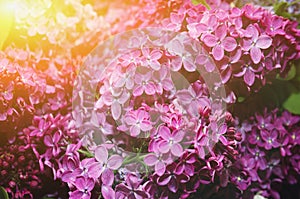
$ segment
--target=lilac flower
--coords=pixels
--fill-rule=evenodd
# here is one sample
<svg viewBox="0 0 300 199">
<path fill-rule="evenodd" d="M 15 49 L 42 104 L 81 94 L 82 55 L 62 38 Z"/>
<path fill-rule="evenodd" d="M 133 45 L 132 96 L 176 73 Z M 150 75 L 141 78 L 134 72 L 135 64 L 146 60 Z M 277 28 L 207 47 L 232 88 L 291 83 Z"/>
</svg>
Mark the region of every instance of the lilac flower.
<svg viewBox="0 0 300 199">
<path fill-rule="evenodd" d="M 183 173 L 184 173 L 189 176 L 193 176 L 195 173 L 195 166 L 193 165 L 197 160 L 197 155 L 194 153 L 188 153 L 186 152 L 181 156 L 180 161 L 176 166 L 175 171 L 176 174 L 179 175 Z"/>
<path fill-rule="evenodd" d="M 250 179 L 247 173 L 248 172 L 236 170 L 233 170 L 231 174 L 231 178 L 232 182 L 236 184 L 240 190 L 244 190 L 243 191 L 247 189 L 250 184 Z"/>
<path fill-rule="evenodd" d="M 245 63 L 242 68 L 242 71 L 233 75 L 236 77 L 241 77 L 243 76 L 244 81 L 248 86 L 252 86 L 254 84 L 256 75 L 262 71 L 263 69 L 261 65 L 253 65 L 249 63 Z"/>
<path fill-rule="evenodd" d="M 249 143 L 254 145 L 258 145 L 258 146 L 262 147 L 264 146 L 264 142 L 261 136 L 259 129 L 258 129 L 255 127 L 253 127 L 251 131 L 252 132 L 247 132 L 249 133 L 248 138 Z"/>
<path fill-rule="evenodd" d="M 183 149 L 180 143 L 183 139 L 185 134 L 182 130 L 176 130 L 171 133 L 170 129 L 168 127 L 162 126 L 158 128 L 158 135 L 163 139 L 159 142 L 158 147 L 160 152 L 162 153 L 166 153 L 170 152 L 175 156 L 179 157 L 183 153 Z"/>
<path fill-rule="evenodd" d="M 226 37 L 227 32 L 227 28 L 224 24 L 219 26 L 218 26 L 215 31 L 215 35 L 211 34 L 208 34 L 203 37 L 203 41 L 207 46 L 212 47 L 212 54 L 215 59 L 219 61 L 220 60 L 224 57 L 224 50 L 228 52 L 232 52 L 237 47 L 237 43 L 235 39 L 232 37 L 228 36 Z"/>
<path fill-rule="evenodd" d="M 142 58 L 141 65 L 144 66 L 149 66 L 154 70 L 159 70 L 161 67 L 159 62 L 158 61 L 162 56 L 162 54 L 160 50 L 153 49 L 151 52 L 149 48 L 143 48 L 142 51 L 144 58 L 143 60 Z"/>
<path fill-rule="evenodd" d="M 182 25 L 183 20 L 184 20 L 185 15 L 181 13 L 172 12 L 170 15 L 170 18 L 166 18 L 161 22 L 167 30 L 173 31 L 177 31 L 176 32 L 180 30 Z"/>
<path fill-rule="evenodd" d="M 184 35 L 179 35 L 181 36 L 188 41 L 186 41 L 181 42 L 182 38 L 176 38 L 169 42 L 166 46 L 167 49 L 169 53 L 173 56 L 174 56 L 171 60 L 171 70 L 175 71 L 179 71 L 183 64 L 184 69 L 189 72 L 192 72 L 196 70 L 196 66 L 194 63 L 194 55 L 195 53 L 193 48 L 189 42 L 192 43 L 192 40 L 188 40 L 190 39 Z"/>
<path fill-rule="evenodd" d="M 239 61 L 241 57 L 242 50 L 239 48 L 236 49 L 236 50 L 230 53 L 230 56 L 224 56 L 224 57 L 221 62 L 220 66 L 221 72 L 222 83 L 227 83 L 230 79 L 234 70 L 239 67 L 240 62 Z M 247 82 L 249 83 L 248 80 Z M 246 71 L 245 72 L 246 74 Z"/>
<path fill-rule="evenodd" d="M 32 127 L 29 128 L 32 129 L 31 134 L 30 132 L 30 136 L 37 136 L 41 137 L 42 136 L 46 133 L 49 128 L 51 124 L 49 121 L 47 121 L 43 118 L 36 117 L 35 120 L 36 118 L 36 124 L 37 122 L 38 126 L 37 128 L 32 126 Z"/>
<path fill-rule="evenodd" d="M 95 183 L 93 179 L 92 178 L 78 177 L 75 182 L 75 184 L 76 188 L 78 189 L 72 192 L 69 192 L 69 195 L 71 199 L 76 199 L 80 198 L 85 199 L 90 199 L 91 195 L 91 191 L 93 190 Z"/>
<path fill-rule="evenodd" d="M 252 60 L 255 64 L 258 64 L 260 62 L 263 55 L 261 49 L 267 49 L 271 46 L 272 42 L 272 38 L 270 36 L 263 34 L 259 35 L 259 31 L 256 26 L 255 26 L 251 24 L 246 28 L 245 33 L 245 37 L 242 41 L 242 46 L 243 50 L 248 51 L 250 50 L 250 56 Z"/>
<path fill-rule="evenodd" d="M 256 165 L 256 167 L 262 169 L 260 170 L 264 170 L 266 167 L 267 163 L 266 156 L 266 152 L 262 149 L 259 147 L 256 146 L 252 148 L 250 147 L 247 148 L 249 152 L 255 161 Z"/>
<path fill-rule="evenodd" d="M 138 50 L 134 50 L 136 51 L 133 51 L 127 54 L 123 54 L 120 58 L 121 60 L 121 64 L 123 67 L 127 67 L 132 65 L 136 65 L 136 64 L 140 63 L 140 58 L 141 52 Z"/>
<path fill-rule="evenodd" d="M 162 94 L 164 90 L 166 91 L 170 91 L 174 88 L 174 84 L 166 67 L 165 66 L 161 66 L 160 70 L 153 73 L 153 79 L 155 82 L 156 93 L 160 95 Z"/>
<path fill-rule="evenodd" d="M 252 5 L 248 4 L 249 5 L 245 5 L 242 9 L 242 12 L 244 12 L 245 16 L 250 19 L 253 20 L 260 20 L 263 16 L 263 12 L 264 10 L 260 7 L 258 6 L 256 7 Z"/>
<path fill-rule="evenodd" d="M 7 88 L 3 88 L 2 87 L 3 91 L 1 91 L 1 95 L 5 100 L 9 101 L 13 99 L 13 92 L 14 86 L 12 82 L 10 83 L 5 87 Z M 0 88 L 1 90 L 1 86 Z"/>
<path fill-rule="evenodd" d="M 113 126 L 106 121 L 106 117 L 104 113 L 99 113 L 93 112 L 92 115 L 91 119 L 91 123 L 96 127 L 99 128 L 104 135 L 109 135 L 114 133 L 114 129 Z"/>
<path fill-rule="evenodd" d="M 209 107 L 209 103 L 207 98 L 206 97 L 207 89 L 206 91 L 206 86 L 198 81 L 196 82 L 195 82 L 191 85 L 190 85 L 188 89 L 183 89 L 177 92 L 177 97 L 180 102 L 185 105 L 198 104 L 205 108 L 205 106 Z"/>
<path fill-rule="evenodd" d="M 45 135 L 44 140 L 45 145 L 50 148 L 47 149 L 47 151 L 49 151 L 55 158 L 61 151 L 61 150 L 58 144 L 59 140 L 60 142 L 62 132 L 58 132 L 54 133 L 53 137 L 50 135 Z"/>
<path fill-rule="evenodd" d="M 60 91 L 62 92 L 57 92 L 57 94 L 55 98 L 50 98 L 49 101 L 51 105 L 51 109 L 55 111 L 64 107 L 66 107 L 67 103 L 67 99 L 66 101 L 64 92 Z"/>
<path fill-rule="evenodd" d="M 196 63 L 200 65 L 203 65 L 207 71 L 208 72 L 212 72 L 215 68 L 216 67 L 214 62 L 212 58 L 212 57 L 205 53 L 203 53 L 199 54 L 196 58 Z"/>
<path fill-rule="evenodd" d="M 136 71 L 136 67 L 132 66 L 131 66 L 127 68 L 125 73 L 119 72 L 117 76 L 115 77 L 113 85 L 114 86 L 118 88 L 124 87 L 129 90 L 133 88 L 134 84 L 134 76 Z"/>
<path fill-rule="evenodd" d="M 98 101 L 102 100 L 105 105 L 110 106 L 111 106 L 111 112 L 114 119 L 116 120 L 120 118 L 122 111 L 122 105 L 128 100 L 130 96 L 128 92 L 125 91 L 121 92 L 118 94 L 113 93 L 108 91 L 109 92 L 104 93 Z M 97 103 L 96 106 L 98 107 Z M 101 104 L 100 101 L 99 104 Z"/>
<path fill-rule="evenodd" d="M 278 131 L 274 129 L 275 130 L 269 131 L 271 132 L 265 131 L 261 131 L 261 136 L 265 142 L 264 146 L 266 150 L 270 150 L 271 148 L 275 148 L 279 147 L 279 143 L 277 142 L 278 132 Z"/>
<path fill-rule="evenodd" d="M 161 186 L 167 186 L 170 191 L 174 193 L 175 193 L 178 191 L 180 183 L 181 184 L 183 184 L 189 181 L 190 178 L 186 175 L 182 173 L 182 174 L 177 175 L 174 173 L 175 163 L 172 164 L 168 166 L 166 171 L 163 175 L 158 177 L 157 180 L 157 184 Z"/>
<path fill-rule="evenodd" d="M 123 159 L 121 156 L 117 155 L 113 155 L 109 157 L 108 158 L 108 153 L 107 149 L 103 146 L 100 146 L 95 149 L 95 159 L 102 164 L 103 164 L 104 168 L 106 168 L 114 170 L 118 169 L 121 166 Z"/>
<path fill-rule="evenodd" d="M 168 161 L 168 156 L 166 155 L 161 154 L 157 153 L 150 153 L 149 155 L 148 153 L 144 159 L 145 164 L 149 166 L 155 166 L 155 173 L 160 176 L 164 174 L 166 169 L 166 163 L 170 161 Z"/>
<path fill-rule="evenodd" d="M 197 38 L 201 35 L 201 41 L 205 35 L 214 32 L 218 25 L 218 20 L 216 16 L 214 15 L 205 15 L 201 20 L 201 22 L 200 23 L 196 22 L 197 23 L 191 23 L 187 25 L 187 28 L 191 37 L 196 39 Z"/>
<path fill-rule="evenodd" d="M 149 131 L 153 128 L 150 120 L 150 116 L 149 113 L 142 109 L 137 109 L 139 110 L 134 110 L 128 111 L 126 115 L 125 116 L 124 121 L 129 127 L 130 135 L 134 137 L 137 137 L 139 134 L 140 136 L 141 131 L 145 132 Z M 126 131 L 128 128 L 124 126 L 119 126 L 118 128 L 119 130 Z"/>
<path fill-rule="evenodd" d="M 137 73 L 135 77 L 135 83 L 138 84 L 134 87 L 133 92 L 133 96 L 141 96 L 144 92 L 148 95 L 154 95 L 155 93 L 155 84 L 150 80 L 152 75 L 151 72 L 149 72 L 143 75 L 138 73 Z"/>
<path fill-rule="evenodd" d="M 137 176 L 133 174 L 129 174 L 126 178 L 126 184 L 124 183 L 119 184 L 116 186 L 116 190 L 117 192 L 121 192 L 126 198 L 139 199 L 144 199 L 148 198 L 148 193 L 144 191 L 142 185 L 141 186 L 141 181 Z"/>
<path fill-rule="evenodd" d="M 265 17 L 265 19 L 264 23 L 267 28 L 266 31 L 267 34 L 271 36 L 280 35 L 284 35 L 285 33 L 285 31 L 283 29 L 284 22 L 284 18 L 280 16 L 274 15 L 270 14 L 272 13 L 267 13 L 269 14 Z"/>
</svg>

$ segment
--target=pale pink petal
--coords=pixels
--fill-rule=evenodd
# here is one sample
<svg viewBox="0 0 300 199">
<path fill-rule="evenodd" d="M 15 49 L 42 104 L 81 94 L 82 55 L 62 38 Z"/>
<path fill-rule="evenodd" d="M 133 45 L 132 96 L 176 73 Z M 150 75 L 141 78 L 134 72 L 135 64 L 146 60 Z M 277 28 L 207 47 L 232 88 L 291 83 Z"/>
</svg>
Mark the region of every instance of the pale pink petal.
<svg viewBox="0 0 300 199">
<path fill-rule="evenodd" d="M 149 166 L 153 166 L 157 163 L 158 159 L 157 159 L 156 155 L 152 154 L 148 154 L 144 159 L 144 162 Z"/>
<path fill-rule="evenodd" d="M 145 93 L 148 95 L 154 95 L 155 93 L 155 84 L 151 82 L 149 83 L 145 86 Z"/>
<path fill-rule="evenodd" d="M 256 47 L 263 49 L 266 49 L 270 47 L 272 43 L 272 38 L 266 35 L 261 35 L 256 42 Z"/>
<path fill-rule="evenodd" d="M 175 156 L 180 157 L 182 155 L 183 151 L 183 149 L 181 145 L 177 143 L 176 143 L 172 145 L 171 149 L 171 153 Z"/>
<path fill-rule="evenodd" d="M 107 164 L 108 168 L 115 170 L 117 169 L 122 165 L 123 159 L 120 155 L 112 155 L 108 160 Z"/>
<path fill-rule="evenodd" d="M 186 70 L 186 71 L 190 72 L 194 72 L 196 70 L 196 66 L 193 62 L 193 60 L 189 59 L 183 59 L 183 65 Z"/>
<path fill-rule="evenodd" d="M 158 148 L 161 153 L 165 153 L 169 152 L 171 147 L 168 141 L 163 140 L 163 141 L 160 142 L 158 146 Z"/>
<path fill-rule="evenodd" d="M 156 174 L 160 176 L 164 174 L 166 169 L 166 167 L 164 163 L 160 161 L 158 161 L 155 165 L 155 172 L 158 173 Z"/>
<path fill-rule="evenodd" d="M 157 60 L 161 58 L 162 56 L 162 55 L 161 51 L 157 50 L 153 50 L 151 53 L 151 59 Z"/>
<path fill-rule="evenodd" d="M 155 60 L 152 60 L 150 63 L 150 67 L 154 70 L 159 70 L 161 66 L 159 62 Z"/>
<path fill-rule="evenodd" d="M 253 46 L 250 51 L 250 55 L 252 60 L 255 64 L 258 64 L 260 61 L 262 56 L 262 52 L 261 52 L 260 48 L 259 48 L 255 46 Z"/>
<path fill-rule="evenodd" d="M 140 127 L 142 131 L 148 131 L 152 129 L 152 125 L 150 121 L 144 121 L 140 123 Z"/>
<path fill-rule="evenodd" d="M 95 159 L 101 163 L 105 164 L 107 162 L 108 158 L 108 152 L 106 148 L 102 146 L 98 146 L 95 150 Z"/>
<path fill-rule="evenodd" d="M 130 114 L 126 116 L 125 119 L 126 124 L 131 125 L 135 125 L 137 123 L 137 119 L 135 115 L 134 114 Z"/>
<path fill-rule="evenodd" d="M 179 71 L 181 69 L 182 65 L 182 58 L 178 56 L 178 57 L 172 59 L 171 62 L 171 70 L 174 71 Z"/>
<path fill-rule="evenodd" d="M 142 86 L 137 86 L 133 91 L 133 96 L 138 97 L 136 96 L 141 96 L 142 95 L 144 91 L 144 87 Z"/>
<path fill-rule="evenodd" d="M 252 86 L 255 80 L 255 76 L 254 72 L 249 69 L 246 69 L 246 71 L 244 75 L 244 79 L 245 83 L 249 86 Z"/>
<path fill-rule="evenodd" d="M 227 28 L 225 24 L 221 24 L 223 25 L 220 25 L 216 28 L 215 33 L 216 37 L 219 38 L 220 41 L 222 41 L 225 37 L 227 33 Z"/>
<path fill-rule="evenodd" d="M 222 41 L 222 45 L 227 52 L 231 52 L 232 51 L 237 47 L 237 43 L 236 40 L 232 37 L 227 37 Z"/>
<path fill-rule="evenodd" d="M 161 126 L 158 131 L 158 133 L 163 139 L 168 140 L 170 139 L 171 135 L 170 129 L 169 128 L 165 126 Z"/>
<path fill-rule="evenodd" d="M 112 170 L 107 168 L 102 172 L 101 177 L 101 178 L 103 185 L 106 185 L 111 186 L 113 184 L 114 180 L 114 174 Z"/>
<path fill-rule="evenodd" d="M 174 141 L 177 142 L 183 141 L 182 140 L 185 135 L 185 132 L 181 130 L 176 130 L 178 131 L 174 131 L 172 136 Z"/>
<path fill-rule="evenodd" d="M 224 50 L 222 46 L 218 44 L 217 45 L 213 47 L 212 52 L 214 58 L 219 61 L 220 60 L 224 57 Z"/>
<path fill-rule="evenodd" d="M 110 94 L 112 93 L 106 92 L 108 93 L 104 93 L 102 96 L 103 103 L 108 106 L 110 106 L 113 102 L 114 99 L 112 95 Z"/>
<path fill-rule="evenodd" d="M 181 90 L 177 92 L 177 96 L 176 94 L 178 100 L 183 103 L 186 104 L 190 103 L 192 101 L 192 97 L 189 91 L 187 90 Z"/>
<path fill-rule="evenodd" d="M 101 193 L 104 199 L 115 199 L 116 197 L 115 198 L 115 193 L 114 191 L 110 186 L 102 185 L 101 189 Z"/>
<path fill-rule="evenodd" d="M 207 46 L 212 47 L 216 45 L 218 40 L 216 36 L 209 34 L 208 34 L 204 36 L 203 41 Z"/>
<path fill-rule="evenodd" d="M 116 101 L 111 105 L 111 109 L 112 115 L 114 120 L 118 120 L 120 116 L 122 111 L 121 109 L 121 105 Z"/>
</svg>

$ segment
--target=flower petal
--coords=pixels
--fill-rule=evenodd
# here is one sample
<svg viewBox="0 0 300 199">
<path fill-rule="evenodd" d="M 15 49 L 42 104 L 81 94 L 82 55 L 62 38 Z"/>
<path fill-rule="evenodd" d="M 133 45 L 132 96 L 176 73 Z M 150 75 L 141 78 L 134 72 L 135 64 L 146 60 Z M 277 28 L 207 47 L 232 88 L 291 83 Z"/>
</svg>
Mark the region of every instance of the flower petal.
<svg viewBox="0 0 300 199">
<path fill-rule="evenodd" d="M 171 149 L 171 153 L 175 156 L 180 157 L 182 155 L 183 151 L 183 149 L 181 145 L 177 143 L 176 143 L 172 145 Z"/>
<path fill-rule="evenodd" d="M 114 174 L 112 170 L 107 168 L 106 168 L 101 175 L 101 179 L 103 184 L 105 185 L 112 186 L 112 185 L 114 181 Z"/>
<path fill-rule="evenodd" d="M 116 100 L 111 106 L 111 108 L 112 116 L 114 120 L 118 120 L 120 116 L 122 111 L 121 110 L 121 106 Z"/>
<path fill-rule="evenodd" d="M 107 149 L 103 146 L 98 146 L 95 150 L 95 159 L 101 163 L 106 163 L 108 158 L 108 153 Z"/>
<path fill-rule="evenodd" d="M 256 47 L 263 49 L 266 49 L 270 47 L 272 43 L 272 38 L 267 35 L 261 35 L 256 42 Z"/>
<path fill-rule="evenodd" d="M 160 161 L 158 161 L 155 165 L 155 171 L 157 174 L 157 175 L 161 176 L 165 173 L 166 167 L 164 163 Z"/>
<path fill-rule="evenodd" d="M 211 34 L 208 34 L 203 37 L 203 41 L 207 46 L 212 47 L 216 45 L 218 40 L 217 37 Z"/>
<path fill-rule="evenodd" d="M 101 189 L 101 193 L 104 199 L 115 199 L 115 193 L 113 189 L 112 188 L 112 187 L 104 185 L 102 185 Z"/>
<path fill-rule="evenodd" d="M 219 45 L 214 46 L 212 50 L 213 57 L 217 60 L 219 61 L 220 60 L 224 57 L 224 50 L 222 46 L 218 44 Z"/>
<path fill-rule="evenodd" d="M 117 169 L 122 165 L 123 159 L 120 155 L 112 155 L 108 160 L 107 164 L 108 168 L 115 170 Z"/>
<path fill-rule="evenodd" d="M 255 76 L 254 72 L 249 69 L 246 69 L 246 71 L 244 75 L 244 79 L 245 83 L 249 86 L 252 86 L 255 80 Z"/>
<path fill-rule="evenodd" d="M 232 37 L 227 37 L 222 41 L 222 45 L 227 52 L 231 52 L 237 47 L 237 43 L 235 39 Z"/>
<path fill-rule="evenodd" d="M 158 159 L 157 159 L 156 155 L 152 154 L 148 154 L 144 159 L 144 162 L 149 166 L 154 166 L 157 162 Z"/>
<path fill-rule="evenodd" d="M 260 61 L 262 56 L 262 52 L 261 52 L 260 48 L 259 48 L 255 46 L 253 46 L 250 51 L 250 55 L 252 60 L 255 64 L 258 64 Z"/>
</svg>

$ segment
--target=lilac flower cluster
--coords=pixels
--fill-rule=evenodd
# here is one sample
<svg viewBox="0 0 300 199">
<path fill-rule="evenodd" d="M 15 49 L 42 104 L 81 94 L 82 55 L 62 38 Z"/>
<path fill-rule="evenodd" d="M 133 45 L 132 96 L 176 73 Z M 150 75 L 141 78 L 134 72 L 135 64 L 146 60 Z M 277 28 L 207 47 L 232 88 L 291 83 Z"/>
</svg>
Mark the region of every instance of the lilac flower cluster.
<svg viewBox="0 0 300 199">
<path fill-rule="evenodd" d="M 21 1 L 17 2 L 20 4 L 16 7 L 15 22 L 14 34 L 18 35 L 20 34 L 25 37 L 25 41 L 31 48 L 36 48 L 35 44 L 36 39 L 39 38 L 38 48 L 47 52 L 50 48 L 53 54 L 54 50 L 56 54 L 73 55 L 73 56 L 80 55 L 85 55 L 97 45 L 97 42 L 102 41 L 110 35 L 109 24 L 102 15 L 96 12 L 96 7 L 89 3 L 83 3 L 77 0 L 65 1 L 59 2 L 45 1 L 35 2 L 33 5 L 31 2 Z M 19 45 L 24 43 L 19 42 Z"/>
<path fill-rule="evenodd" d="M 149 2 L 146 1 L 141 3 L 146 5 L 134 17 L 142 20 L 135 23 L 142 27 L 154 26 L 177 32 L 188 32 L 191 37 L 196 39 L 203 44 L 222 76 L 222 83 L 226 84 L 233 93 L 237 96 L 247 96 L 250 91 L 257 91 L 267 83 L 271 83 L 278 73 L 284 77 L 290 69 L 290 61 L 295 60 L 299 58 L 299 31 L 297 28 L 297 23 L 276 15 L 265 9 L 251 5 L 246 5 L 240 9 L 236 7 L 222 10 L 219 7 L 208 11 L 204 6 L 200 4 L 196 6 L 192 5 L 190 1 L 175 1 L 169 4 L 165 1 Z M 207 68 L 208 72 L 212 68 Z"/>
<path fill-rule="evenodd" d="M 232 115 L 225 111 L 222 105 L 222 96 L 217 96 L 215 85 L 211 85 L 199 76 L 205 64 L 193 64 L 197 58 L 208 56 L 205 51 L 186 34 L 173 34 L 169 32 L 151 28 L 143 30 L 132 31 L 116 37 L 113 41 L 108 41 L 87 58 L 84 68 L 77 78 L 74 90 L 73 114 L 82 137 L 82 145 L 86 147 L 90 157 L 78 161 L 80 155 L 75 150 L 71 157 L 78 157 L 69 165 L 64 166 L 62 177 L 63 181 L 67 182 L 71 190 L 70 197 L 91 197 L 93 188 L 97 185 L 101 186 L 101 193 L 104 198 L 124 198 L 131 197 L 140 198 L 181 197 L 186 198 L 202 184 L 209 184 L 213 182 L 215 173 L 223 168 L 223 161 L 235 158 L 237 151 L 235 150 L 237 142 L 241 140 L 241 134 L 235 131 Z M 114 51 L 110 50 L 111 44 L 116 45 Z M 130 43 L 136 39 L 140 39 L 140 43 Z M 118 169 L 119 173 L 115 177 L 113 172 Z M 123 39 L 129 40 L 129 47 Z"/>
<path fill-rule="evenodd" d="M 0 131 L 3 136 L 11 137 L 24 128 L 31 124 L 34 115 L 42 115 L 48 113 L 55 113 L 60 112 L 65 114 L 70 104 L 71 93 L 74 71 L 75 67 L 79 67 L 73 59 L 73 65 L 68 65 L 68 59 L 66 58 L 60 59 L 58 58 L 50 60 L 50 58 L 44 58 L 45 55 L 39 55 L 28 50 L 24 50 L 8 48 L 1 54 L 0 63 L 1 61 L 0 70 L 1 77 L 0 84 L 1 95 L 0 98 L 0 122 L 3 127 Z M 60 69 L 63 65 L 64 69 Z M 8 128 L 10 132 L 6 132 Z"/>
<path fill-rule="evenodd" d="M 245 96 L 270 82 L 279 74 L 283 76 L 289 71 L 291 61 L 300 58 L 300 34 L 296 23 L 275 15 L 259 7 L 247 5 L 242 8 L 230 8 L 229 4 L 219 1 L 213 2 L 225 9 L 208 9 L 202 5 L 193 5 L 189 0 L 157 1 L 141 1 L 122 12 L 118 9 L 110 11 L 102 17 L 97 5 L 76 1 L 65 1 L 61 7 L 49 1 L 40 2 L 31 8 L 40 12 L 18 12 L 15 29 L 26 30 L 28 39 L 44 38 L 41 44 L 27 46 L 25 50 L 10 47 L 0 52 L 0 135 L 0 183 L 12 198 L 40 198 L 48 194 L 59 197 L 82 198 L 103 198 L 107 199 L 138 198 L 250 198 L 257 196 L 280 198 L 278 187 L 283 184 L 296 184 L 300 175 L 299 139 L 300 127 L 300 117 L 276 110 L 256 115 L 245 122 L 237 121 L 226 109 L 226 103 L 233 103 L 238 96 Z M 114 37 L 86 56 L 83 70 L 78 69 L 83 62 L 82 55 L 86 55 L 96 44 L 111 32 L 117 33 L 134 27 L 140 28 Z M 65 190 L 60 193 L 55 189 L 47 189 L 53 182 Z M 60 11 L 53 18 L 51 9 Z M 229 94 L 225 95 L 224 83 Z M 103 17 L 111 24 L 104 23 Z M 50 17 L 42 17 L 46 12 Z M 114 18 L 114 12 L 119 12 Z"/>
<path fill-rule="evenodd" d="M 1 184 L 8 192 L 10 197 L 15 198 L 31 198 L 36 197 L 37 190 L 41 188 L 44 183 L 43 180 L 51 178 L 56 175 L 55 171 L 58 167 L 59 157 L 69 142 L 76 142 L 77 135 L 75 131 L 72 127 L 70 111 L 72 88 L 75 70 L 79 62 L 75 59 L 71 60 L 64 57 L 47 57 L 41 53 L 14 48 L 6 48 L 6 51 L 1 51 L 0 66 L 0 129 L 1 139 L 0 144 L 1 156 L 0 160 L 3 164 L 3 171 Z M 52 175 L 49 169 L 53 169 Z M 47 165 L 46 169 L 43 168 Z"/>
<path fill-rule="evenodd" d="M 0 148 L 0 168 L 1 176 L 0 174 L 1 185 L 4 186 L 9 195 L 13 198 L 19 198 L 17 199 L 26 198 L 34 198 L 30 190 L 37 189 L 41 189 L 42 185 L 41 177 L 39 167 L 35 160 L 35 155 L 32 151 L 30 147 L 29 141 L 23 133 L 19 133 L 16 137 L 3 146 L 3 144 Z"/>
<path fill-rule="evenodd" d="M 239 154 L 237 160 L 227 164 L 227 169 L 224 169 L 218 174 L 221 188 L 229 185 L 227 184 L 232 184 L 239 189 L 232 189 L 235 198 L 244 198 L 246 197 L 253 198 L 256 194 L 268 198 L 280 198 L 281 184 L 297 184 L 299 179 L 298 177 L 300 173 L 299 162 L 299 150 L 300 143 L 299 139 L 300 129 L 300 117 L 292 114 L 287 111 L 280 112 L 276 109 L 269 112 L 266 110 L 262 113 L 257 113 L 257 114 L 241 124 L 240 130 L 243 136 L 243 140 L 239 145 Z"/>
</svg>

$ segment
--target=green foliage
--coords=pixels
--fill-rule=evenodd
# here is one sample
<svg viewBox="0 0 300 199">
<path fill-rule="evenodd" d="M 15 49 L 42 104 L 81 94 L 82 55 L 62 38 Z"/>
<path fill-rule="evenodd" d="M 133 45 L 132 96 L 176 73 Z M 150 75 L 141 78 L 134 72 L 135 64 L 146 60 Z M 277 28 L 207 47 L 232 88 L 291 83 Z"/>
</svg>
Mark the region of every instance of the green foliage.
<svg viewBox="0 0 300 199">
<path fill-rule="evenodd" d="M 198 5 L 201 4 L 205 6 L 206 8 L 210 10 L 210 6 L 208 4 L 205 0 L 192 0 L 192 2 L 194 5 Z"/>
<path fill-rule="evenodd" d="M 298 21 L 298 24 L 300 21 L 300 10 L 298 10 L 300 7 L 300 0 L 290 1 L 291 2 L 283 1 L 279 1 L 277 0 L 273 5 L 273 9 L 276 14 L 284 17 L 287 18 Z M 297 10 L 296 11 L 288 11 L 292 9 L 292 10 L 295 9 Z M 299 25 L 298 26 L 299 28 Z"/>
<path fill-rule="evenodd" d="M 283 107 L 292 113 L 296 114 L 300 114 L 300 92 L 296 93 L 291 94 L 283 104 Z"/>
<path fill-rule="evenodd" d="M 288 73 L 284 78 L 280 77 L 280 76 L 278 73 L 277 79 L 288 81 L 288 80 L 292 80 L 296 76 L 297 72 L 296 68 L 294 64 L 292 64 L 290 69 Z"/>
<path fill-rule="evenodd" d="M 1 185 L 0 187 L 0 199 L 9 199 L 8 193 L 6 191 Z"/>
</svg>

